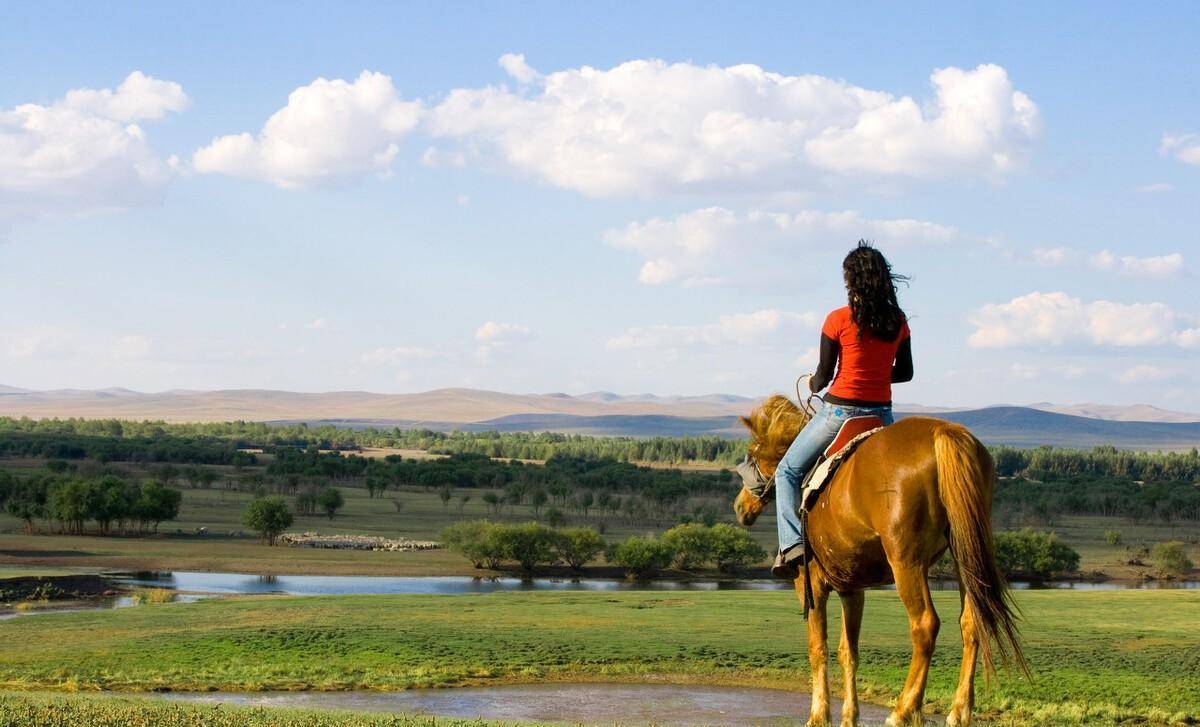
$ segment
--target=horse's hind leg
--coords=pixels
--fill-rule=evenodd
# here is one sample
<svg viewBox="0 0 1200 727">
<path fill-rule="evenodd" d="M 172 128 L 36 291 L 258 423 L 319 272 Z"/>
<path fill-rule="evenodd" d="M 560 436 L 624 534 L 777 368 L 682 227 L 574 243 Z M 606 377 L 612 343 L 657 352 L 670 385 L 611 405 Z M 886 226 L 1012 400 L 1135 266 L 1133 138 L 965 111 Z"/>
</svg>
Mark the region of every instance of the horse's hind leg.
<svg viewBox="0 0 1200 727">
<path fill-rule="evenodd" d="M 807 727 L 823 727 L 830 724 L 830 710 L 827 665 L 828 658 L 827 605 L 829 593 L 828 587 L 821 578 L 814 576 L 812 586 L 814 608 L 809 614 L 807 624 L 808 650 L 812 680 L 811 709 Z M 803 604 L 803 577 L 795 581 L 796 588 Z"/>
<path fill-rule="evenodd" d="M 907 679 L 894 711 L 886 721 L 889 726 L 896 725 L 921 724 L 924 693 L 931 659 L 940 623 L 931 599 L 925 568 L 911 566 L 900 568 L 893 567 L 898 593 L 908 613 L 911 639 L 913 644 L 912 659 Z"/>
<path fill-rule="evenodd" d="M 864 592 L 857 591 L 848 593 L 840 594 L 843 618 L 843 630 L 838 654 L 843 676 L 844 700 L 841 716 L 841 727 L 855 727 L 858 722 L 858 701 L 856 683 L 856 675 L 858 659 L 858 646 L 864 606 Z"/>
<path fill-rule="evenodd" d="M 946 721 L 950 727 L 966 727 L 970 724 L 974 701 L 974 681 L 979 644 L 976 617 L 973 609 L 965 598 L 963 587 L 960 582 L 960 600 L 962 607 L 960 618 L 963 646 L 963 655 L 959 680 L 952 706 Z"/>
</svg>

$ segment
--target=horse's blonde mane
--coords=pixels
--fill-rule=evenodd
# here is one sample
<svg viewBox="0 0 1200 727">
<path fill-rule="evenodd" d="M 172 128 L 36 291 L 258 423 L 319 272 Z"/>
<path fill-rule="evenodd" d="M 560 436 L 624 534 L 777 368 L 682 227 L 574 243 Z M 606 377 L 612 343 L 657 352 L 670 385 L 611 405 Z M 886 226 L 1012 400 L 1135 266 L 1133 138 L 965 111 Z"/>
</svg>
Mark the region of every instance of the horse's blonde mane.
<svg viewBox="0 0 1200 727">
<path fill-rule="evenodd" d="M 751 432 L 752 438 L 747 452 L 758 462 L 760 469 L 772 471 L 781 459 L 794 439 L 811 417 L 787 397 L 777 394 L 769 397 L 753 410 L 749 416 L 740 418 L 743 423 Z"/>
</svg>

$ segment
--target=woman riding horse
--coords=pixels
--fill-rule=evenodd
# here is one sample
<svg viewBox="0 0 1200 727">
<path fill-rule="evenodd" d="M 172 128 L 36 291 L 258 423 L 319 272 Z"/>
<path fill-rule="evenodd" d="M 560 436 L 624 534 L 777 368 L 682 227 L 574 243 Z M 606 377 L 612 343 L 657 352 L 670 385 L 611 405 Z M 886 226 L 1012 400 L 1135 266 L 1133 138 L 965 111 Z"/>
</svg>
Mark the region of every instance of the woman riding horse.
<svg viewBox="0 0 1200 727">
<path fill-rule="evenodd" d="M 993 643 L 1003 659 L 1025 670 L 1010 593 L 994 559 L 990 518 L 994 465 L 986 448 L 961 425 L 939 419 L 910 416 L 867 437 L 831 476 L 807 519 L 808 532 L 801 533 L 796 490 L 802 474 L 836 433 L 841 421 L 864 410 L 891 422 L 890 383 L 912 378 L 906 319 L 895 301 L 895 277 L 880 252 L 862 243 L 847 256 L 844 268 L 850 306 L 830 314 L 822 333 L 822 363 L 811 387 L 816 391 L 825 385 L 834 359 L 840 359 L 839 370 L 821 411 L 813 416 L 783 396 L 770 397 L 742 421 L 751 432 L 744 486 L 733 504 L 739 521 L 749 527 L 770 501 L 762 486 L 774 478 L 781 549 L 775 571 L 793 578 L 798 595 L 811 592 L 814 609 L 807 625 L 813 697 L 808 725 L 827 725 L 830 720 L 826 607 L 829 594 L 836 592 L 842 601 L 842 636 L 838 654 L 843 673 L 842 727 L 857 725 L 856 674 L 865 589 L 893 583 L 908 615 L 912 654 L 907 678 L 887 724 L 920 724 L 929 667 L 940 623 L 928 587 L 928 571 L 949 548 L 959 579 L 963 656 L 958 683 L 947 718 L 947 725 L 970 724 L 977 658 L 993 670 Z M 811 557 L 801 577 L 795 567 L 805 552 L 804 537 Z"/>
<path fill-rule="evenodd" d="M 819 365 L 808 382 L 814 395 L 833 382 L 823 399 L 825 406 L 809 421 L 789 447 L 775 472 L 779 550 L 773 570 L 774 575 L 795 580 L 805 553 L 805 539 L 797 505 L 800 483 L 823 451 L 830 445 L 847 419 L 860 416 L 878 416 L 886 424 L 892 424 L 891 384 L 911 381 L 913 374 L 910 333 L 906 318 L 897 301 L 895 282 L 907 279 L 894 273 L 882 253 L 862 240 L 843 260 L 843 274 L 849 305 L 829 312 L 821 331 Z"/>
</svg>

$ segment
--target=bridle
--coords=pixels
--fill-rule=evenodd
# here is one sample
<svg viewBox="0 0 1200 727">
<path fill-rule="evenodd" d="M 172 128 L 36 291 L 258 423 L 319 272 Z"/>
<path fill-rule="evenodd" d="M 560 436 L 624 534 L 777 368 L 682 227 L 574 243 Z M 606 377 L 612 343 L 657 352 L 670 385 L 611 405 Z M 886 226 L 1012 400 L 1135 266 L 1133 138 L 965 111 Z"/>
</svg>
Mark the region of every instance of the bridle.
<svg viewBox="0 0 1200 727">
<path fill-rule="evenodd" d="M 743 460 L 734 470 L 742 477 L 744 487 L 752 496 L 765 503 L 774 497 L 774 477 L 767 477 L 760 468 L 756 459 L 747 452 Z M 806 398 L 801 396 L 800 382 L 806 378 L 811 379 L 812 372 L 798 377 L 795 384 L 797 405 L 810 419 L 816 415 L 816 410 L 812 403 L 813 399 L 817 398 L 815 393 L 809 389 L 810 393 Z"/>
</svg>

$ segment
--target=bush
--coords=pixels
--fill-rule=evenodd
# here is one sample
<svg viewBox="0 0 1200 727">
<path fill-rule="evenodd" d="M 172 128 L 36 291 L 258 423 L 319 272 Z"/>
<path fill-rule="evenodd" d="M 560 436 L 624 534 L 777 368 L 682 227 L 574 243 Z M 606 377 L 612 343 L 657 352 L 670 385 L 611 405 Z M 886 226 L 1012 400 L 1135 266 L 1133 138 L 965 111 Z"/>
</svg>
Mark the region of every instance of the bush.
<svg viewBox="0 0 1200 727">
<path fill-rule="evenodd" d="M 719 571 L 726 573 L 732 573 L 743 567 L 764 560 L 768 554 L 752 537 L 748 531 L 727 523 L 710 526 L 711 556 Z"/>
<path fill-rule="evenodd" d="M 260 533 L 268 545 L 273 545 L 280 534 L 293 524 L 293 515 L 283 498 L 276 496 L 275 497 L 259 498 L 250 502 L 243 514 L 242 521 L 245 526 Z"/>
<path fill-rule="evenodd" d="M 1114 530 L 1106 530 L 1103 535 L 1105 542 L 1111 546 L 1119 546 L 1122 542 L 1122 535 L 1120 531 Z"/>
<path fill-rule="evenodd" d="M 625 569 L 627 576 L 642 579 L 647 578 L 670 565 L 674 557 L 674 551 L 665 543 L 652 537 L 643 538 L 636 536 L 632 536 L 616 545 L 609 556 L 610 562 Z"/>
<path fill-rule="evenodd" d="M 678 568 L 685 570 L 692 570 L 711 560 L 713 556 L 714 540 L 712 529 L 696 522 L 674 526 L 662 535 L 662 542 L 673 551 L 673 564 Z"/>
<path fill-rule="evenodd" d="M 538 523 L 527 523 L 518 525 L 494 526 L 494 534 L 502 557 L 517 562 L 526 574 L 532 573 L 536 566 L 542 564 L 551 564 L 557 561 L 558 555 L 556 548 L 557 536 L 554 530 Z"/>
<path fill-rule="evenodd" d="M 557 541 L 555 547 L 558 555 L 571 569 L 578 571 L 588 562 L 594 559 L 604 550 L 605 542 L 602 536 L 595 529 L 584 527 L 562 529 L 557 534 Z"/>
<path fill-rule="evenodd" d="M 1194 565 L 1188 556 L 1185 544 L 1179 541 L 1170 541 L 1155 545 L 1150 556 L 1153 563 L 1162 576 L 1170 578 L 1185 576 L 1191 571 Z"/>
<path fill-rule="evenodd" d="M 1047 578 L 1057 574 L 1072 572 L 1078 568 L 1080 557 L 1078 553 L 1061 541 L 1053 533 L 1036 532 L 1027 528 L 1020 531 L 1002 532 L 996 534 L 994 539 L 997 564 L 1003 573 L 1009 577 L 1021 576 L 1037 579 Z"/>
</svg>

